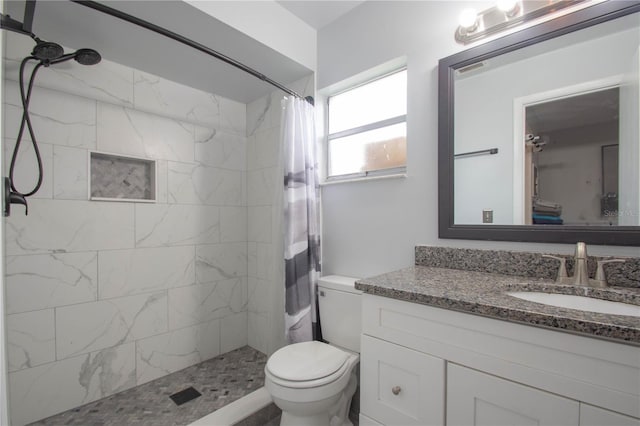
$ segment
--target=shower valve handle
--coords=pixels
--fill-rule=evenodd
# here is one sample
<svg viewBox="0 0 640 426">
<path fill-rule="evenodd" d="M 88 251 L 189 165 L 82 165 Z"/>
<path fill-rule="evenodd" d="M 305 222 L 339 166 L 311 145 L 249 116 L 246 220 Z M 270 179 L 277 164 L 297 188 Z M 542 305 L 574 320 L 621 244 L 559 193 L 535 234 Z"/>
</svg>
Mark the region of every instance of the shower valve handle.
<svg viewBox="0 0 640 426">
<path fill-rule="evenodd" d="M 28 215 L 28 206 L 26 198 L 21 194 L 15 192 L 11 192 L 9 196 L 10 202 L 10 204 L 20 204 L 25 206 L 25 215 Z"/>
<path fill-rule="evenodd" d="M 11 191 L 11 182 L 9 178 L 5 177 L 4 182 L 4 216 L 6 217 L 10 215 L 10 204 L 20 204 L 25 206 L 25 215 L 29 214 L 28 213 L 28 206 L 27 201 L 25 196 L 17 192 Z"/>
</svg>

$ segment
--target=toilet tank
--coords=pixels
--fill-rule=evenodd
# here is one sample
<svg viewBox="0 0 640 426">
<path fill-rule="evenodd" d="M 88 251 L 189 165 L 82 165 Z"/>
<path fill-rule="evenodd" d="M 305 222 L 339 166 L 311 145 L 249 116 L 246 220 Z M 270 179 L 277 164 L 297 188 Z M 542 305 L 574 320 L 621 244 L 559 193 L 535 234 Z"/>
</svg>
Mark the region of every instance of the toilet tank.
<svg viewBox="0 0 640 426">
<path fill-rule="evenodd" d="M 318 297 L 320 320 L 323 338 L 329 343 L 348 350 L 359 353 L 360 349 L 361 319 L 361 291 L 354 288 L 356 278 L 332 275 L 319 278 L 318 286 Z"/>
</svg>

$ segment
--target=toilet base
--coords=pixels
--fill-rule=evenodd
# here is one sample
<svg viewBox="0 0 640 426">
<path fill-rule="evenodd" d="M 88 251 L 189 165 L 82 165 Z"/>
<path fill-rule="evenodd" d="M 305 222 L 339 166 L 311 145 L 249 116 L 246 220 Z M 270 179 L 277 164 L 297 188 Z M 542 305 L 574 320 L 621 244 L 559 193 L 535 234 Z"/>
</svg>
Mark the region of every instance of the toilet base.
<svg viewBox="0 0 640 426">
<path fill-rule="evenodd" d="M 345 389 L 338 395 L 328 399 L 335 399 L 331 402 L 325 401 L 331 403 L 329 408 L 319 412 L 311 408 L 311 403 L 315 406 L 322 404 L 322 402 L 309 403 L 309 407 L 304 407 L 305 403 L 298 403 L 294 406 L 289 406 L 274 398 L 274 402 L 282 409 L 282 413 L 280 426 L 353 426 L 352 422 L 348 419 L 348 414 L 352 399 L 357 387 L 357 377 L 354 370 L 350 375 L 349 382 Z M 295 413 L 291 412 L 295 409 Z"/>
<path fill-rule="evenodd" d="M 328 413 L 323 413 L 315 415 L 298 416 L 291 413 L 285 412 L 283 410 L 280 423 L 281 426 L 326 426 L 329 424 L 328 417 Z"/>
</svg>

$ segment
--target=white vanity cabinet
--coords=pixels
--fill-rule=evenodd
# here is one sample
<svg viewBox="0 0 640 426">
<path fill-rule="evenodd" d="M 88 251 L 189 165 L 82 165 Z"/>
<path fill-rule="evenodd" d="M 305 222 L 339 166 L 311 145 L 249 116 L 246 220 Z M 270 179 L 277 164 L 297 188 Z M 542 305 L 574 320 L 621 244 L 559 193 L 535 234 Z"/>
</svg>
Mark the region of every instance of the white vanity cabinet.
<svg viewBox="0 0 640 426">
<path fill-rule="evenodd" d="M 549 426 L 568 425 L 579 426 L 579 402 L 516 383 L 451 363 L 447 367 L 447 403 L 446 416 L 448 425 L 490 425 L 495 426 L 532 425 Z"/>
<path fill-rule="evenodd" d="M 361 359 L 360 370 L 361 378 L 366 378 L 367 386 L 361 386 L 361 411 L 368 413 L 371 417 L 385 424 L 423 425 L 444 423 L 445 360 L 364 335 L 361 342 L 361 353 L 369 354 Z"/>
<path fill-rule="evenodd" d="M 363 294 L 363 329 L 361 353 L 361 424 L 374 425 L 538 425 L 640 426 L 640 347 L 628 345 L 530 326 L 383 297 Z"/>
<path fill-rule="evenodd" d="M 580 405 L 580 426 L 640 426 L 640 419 L 627 416 L 607 410 L 582 403 Z"/>
</svg>

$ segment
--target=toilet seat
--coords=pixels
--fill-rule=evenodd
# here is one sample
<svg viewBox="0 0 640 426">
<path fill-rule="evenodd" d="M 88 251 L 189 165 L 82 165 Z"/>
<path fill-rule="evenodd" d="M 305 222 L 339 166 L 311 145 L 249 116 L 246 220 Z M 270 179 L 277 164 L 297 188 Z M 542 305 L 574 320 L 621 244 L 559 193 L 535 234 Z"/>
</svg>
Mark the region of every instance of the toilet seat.
<svg viewBox="0 0 640 426">
<path fill-rule="evenodd" d="M 302 389 L 318 387 L 329 384 L 343 377 L 352 367 L 359 357 L 322 342 L 313 341 L 293 344 L 282 348 L 275 352 L 269 359 L 265 368 L 265 372 L 271 382 L 280 386 L 289 388 Z"/>
</svg>

